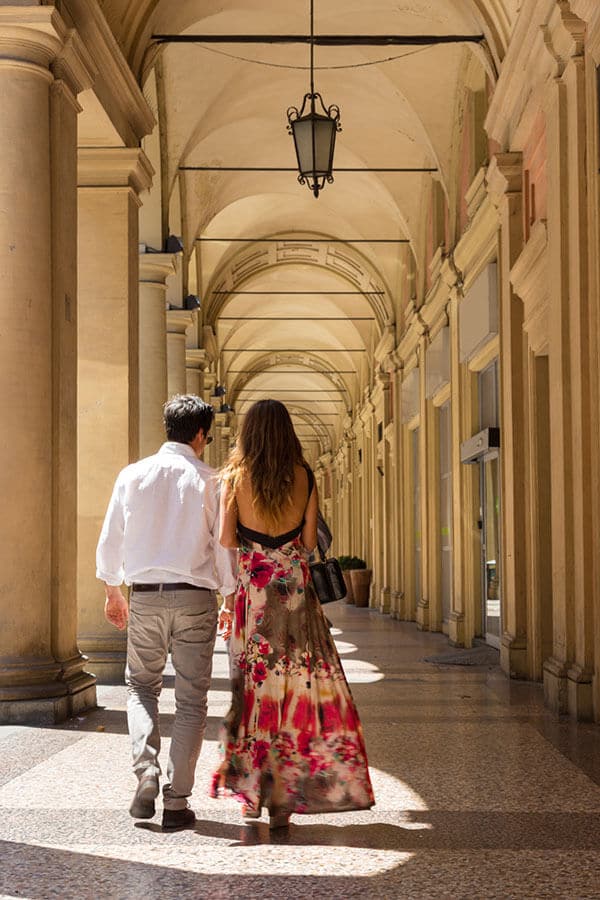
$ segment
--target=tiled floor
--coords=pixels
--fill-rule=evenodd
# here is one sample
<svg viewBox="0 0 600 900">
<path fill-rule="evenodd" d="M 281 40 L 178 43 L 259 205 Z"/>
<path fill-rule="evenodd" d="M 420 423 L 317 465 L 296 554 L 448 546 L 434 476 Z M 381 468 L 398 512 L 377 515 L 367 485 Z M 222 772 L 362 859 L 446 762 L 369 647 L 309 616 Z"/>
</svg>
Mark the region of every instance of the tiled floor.
<svg viewBox="0 0 600 900">
<path fill-rule="evenodd" d="M 289 832 L 269 833 L 266 822 L 242 825 L 236 802 L 207 799 L 208 777 L 216 762 L 219 722 L 228 705 L 227 663 L 222 645 L 216 654 L 207 736 L 199 764 L 194 806 L 199 819 L 195 831 L 162 835 L 159 820 L 135 824 L 127 812 L 134 781 L 129 765 L 124 688 L 100 688 L 98 697 L 103 708 L 54 729 L 0 727 L 0 896 L 24 898 L 212 898 L 262 898 L 417 898 L 600 898 L 600 727 L 558 722 L 543 711 L 539 687 L 507 681 L 495 668 L 438 668 L 420 659 L 447 649 L 446 640 L 370 612 L 336 604 L 328 609 L 365 729 L 377 804 L 371 812 L 295 818 Z M 161 704 L 165 751 L 173 716 L 172 679 L 167 676 Z"/>
</svg>

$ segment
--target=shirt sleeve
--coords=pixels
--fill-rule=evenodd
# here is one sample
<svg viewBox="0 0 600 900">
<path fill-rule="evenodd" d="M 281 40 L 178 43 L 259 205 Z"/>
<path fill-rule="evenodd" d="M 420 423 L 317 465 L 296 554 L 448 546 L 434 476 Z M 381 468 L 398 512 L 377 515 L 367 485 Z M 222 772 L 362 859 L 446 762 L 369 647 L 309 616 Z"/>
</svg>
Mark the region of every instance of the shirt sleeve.
<svg viewBox="0 0 600 900">
<path fill-rule="evenodd" d="M 124 575 L 124 526 L 125 522 L 124 507 L 124 486 L 120 475 L 115 484 L 104 521 L 96 552 L 96 577 L 111 586 L 118 586 L 123 583 Z"/>
</svg>

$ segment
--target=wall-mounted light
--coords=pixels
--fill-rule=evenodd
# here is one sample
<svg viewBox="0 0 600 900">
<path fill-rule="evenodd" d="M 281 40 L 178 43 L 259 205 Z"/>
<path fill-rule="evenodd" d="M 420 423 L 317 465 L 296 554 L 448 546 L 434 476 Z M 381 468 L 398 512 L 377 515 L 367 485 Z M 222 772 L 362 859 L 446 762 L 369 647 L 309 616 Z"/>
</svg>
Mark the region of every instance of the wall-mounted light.
<svg viewBox="0 0 600 900">
<path fill-rule="evenodd" d="M 170 253 L 177 253 L 182 252 L 184 248 L 181 238 L 174 235 L 169 235 L 165 242 L 165 252 Z"/>
<path fill-rule="evenodd" d="M 219 384 L 216 384 L 213 391 L 212 396 L 215 397 L 221 397 L 225 395 L 226 393 L 226 389 L 223 385 Z"/>
<path fill-rule="evenodd" d="M 200 300 L 198 296 L 192 294 L 188 294 L 184 299 L 183 304 L 183 308 L 187 310 L 194 310 L 200 308 Z"/>
<path fill-rule="evenodd" d="M 233 413 L 234 411 L 232 407 L 227 403 L 223 403 L 220 407 L 220 413 Z"/>
</svg>

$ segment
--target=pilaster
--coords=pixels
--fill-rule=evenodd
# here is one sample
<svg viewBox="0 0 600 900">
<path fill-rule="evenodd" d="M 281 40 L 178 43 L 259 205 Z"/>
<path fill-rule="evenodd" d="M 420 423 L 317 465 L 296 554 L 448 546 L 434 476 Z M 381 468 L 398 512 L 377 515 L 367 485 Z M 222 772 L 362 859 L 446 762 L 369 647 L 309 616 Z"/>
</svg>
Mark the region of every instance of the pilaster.
<svg viewBox="0 0 600 900">
<path fill-rule="evenodd" d="M 502 473 L 502 605 L 501 666 L 508 675 L 525 678 L 528 674 L 527 536 L 528 532 L 527 503 L 523 501 L 526 490 L 531 487 L 526 474 L 527 449 L 525 419 L 526 379 L 524 337 L 524 315 L 522 299 L 514 294 L 511 282 L 511 271 L 523 247 L 522 160 L 520 153 L 497 154 L 491 163 L 487 181 L 491 197 L 498 207 L 500 228 L 499 241 L 501 397 L 502 423 L 501 469 Z"/>
<path fill-rule="evenodd" d="M 185 394 L 187 390 L 186 363 L 186 333 L 197 317 L 195 312 L 179 309 L 167 310 L 167 360 L 168 382 L 168 394 L 169 398 L 177 394 Z"/>
<path fill-rule="evenodd" d="M 164 428 L 162 418 L 163 407 L 167 399 L 167 334 L 166 311 L 166 280 L 175 271 L 176 257 L 171 254 L 145 252 L 139 256 L 139 400 L 140 456 L 144 457 L 155 452 L 164 440 Z"/>
<path fill-rule="evenodd" d="M 124 672 L 126 636 L 105 621 L 103 613 L 104 596 L 102 586 L 95 578 L 95 549 L 114 482 L 119 470 L 139 457 L 139 274 L 138 223 L 139 193 L 150 186 L 152 170 L 142 151 L 125 148 L 86 149 L 79 150 L 79 190 L 78 257 L 80 290 L 78 395 L 78 584 L 80 645 L 89 658 L 91 667 L 102 682 L 121 681 Z"/>
</svg>

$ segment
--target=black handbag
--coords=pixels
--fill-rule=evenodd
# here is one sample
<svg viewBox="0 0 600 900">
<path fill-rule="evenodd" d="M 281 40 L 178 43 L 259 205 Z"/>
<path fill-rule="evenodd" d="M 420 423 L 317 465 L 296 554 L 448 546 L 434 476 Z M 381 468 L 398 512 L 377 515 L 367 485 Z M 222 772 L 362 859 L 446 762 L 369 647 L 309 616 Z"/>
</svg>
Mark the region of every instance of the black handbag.
<svg viewBox="0 0 600 900">
<path fill-rule="evenodd" d="M 309 564 L 312 582 L 314 589 L 321 604 L 325 604 L 346 598 L 346 588 L 341 568 L 337 559 L 333 558 L 326 559 L 323 553 L 320 560 Z"/>
</svg>

